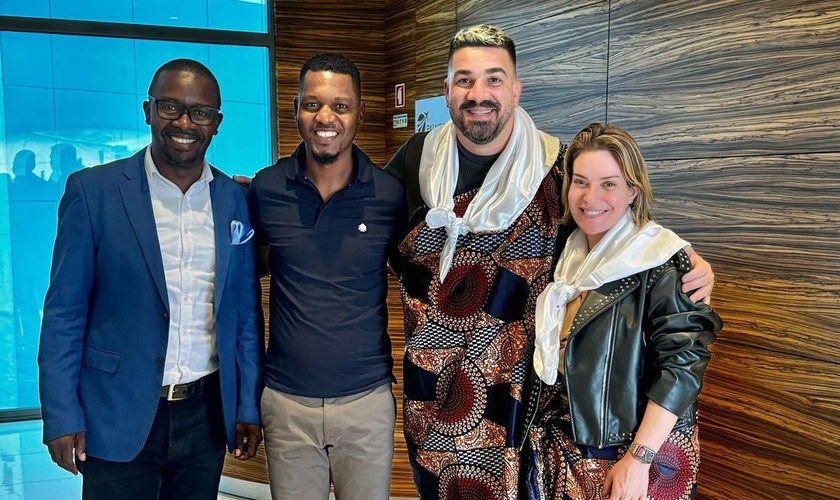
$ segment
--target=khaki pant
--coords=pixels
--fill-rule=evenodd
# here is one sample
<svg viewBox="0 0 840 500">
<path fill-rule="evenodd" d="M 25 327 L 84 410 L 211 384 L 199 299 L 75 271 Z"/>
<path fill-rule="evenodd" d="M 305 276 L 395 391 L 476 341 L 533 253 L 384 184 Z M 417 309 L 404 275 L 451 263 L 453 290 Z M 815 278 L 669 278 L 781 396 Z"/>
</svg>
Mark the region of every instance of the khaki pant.
<svg viewBox="0 0 840 500">
<path fill-rule="evenodd" d="M 266 387 L 261 400 L 261 409 L 272 500 L 328 500 L 331 482 L 333 482 L 336 500 L 388 500 L 390 492 L 390 475 L 394 450 L 395 402 L 389 382 L 375 389 L 340 398 L 308 398 L 281 393 Z"/>
</svg>

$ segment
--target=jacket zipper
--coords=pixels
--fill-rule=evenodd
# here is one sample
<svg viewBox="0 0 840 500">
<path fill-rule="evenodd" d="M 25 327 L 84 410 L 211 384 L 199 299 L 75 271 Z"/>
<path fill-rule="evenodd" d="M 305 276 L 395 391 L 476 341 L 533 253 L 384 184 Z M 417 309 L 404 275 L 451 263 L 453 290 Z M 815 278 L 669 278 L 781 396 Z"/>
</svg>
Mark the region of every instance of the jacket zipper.
<svg viewBox="0 0 840 500">
<path fill-rule="evenodd" d="M 525 431 L 522 437 L 522 441 L 519 448 L 519 452 L 523 452 L 524 446 L 528 439 L 528 435 L 531 428 L 535 419 L 538 408 L 541 395 L 543 382 L 538 377 L 537 381 L 538 385 L 536 398 L 534 399 L 533 408 L 528 408 L 531 409 L 531 415 L 529 420 L 526 426 Z M 529 406 L 533 406 L 530 403 Z"/>
<path fill-rule="evenodd" d="M 615 342 L 616 326 L 616 307 L 612 306 L 610 321 L 609 340 L 601 387 L 601 405 L 600 426 L 602 430 L 599 440 L 599 448 L 604 448 L 606 437 L 606 416 L 608 403 L 607 400 L 607 386 L 609 377 L 611 361 L 613 359 Z"/>
</svg>

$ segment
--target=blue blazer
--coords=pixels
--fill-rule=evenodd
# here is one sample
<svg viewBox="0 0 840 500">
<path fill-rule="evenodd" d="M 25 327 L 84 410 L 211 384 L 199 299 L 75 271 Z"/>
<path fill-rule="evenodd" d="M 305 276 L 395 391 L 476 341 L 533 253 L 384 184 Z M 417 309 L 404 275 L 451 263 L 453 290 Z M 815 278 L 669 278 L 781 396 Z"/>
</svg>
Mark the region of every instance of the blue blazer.
<svg viewBox="0 0 840 500">
<path fill-rule="evenodd" d="M 169 327 L 169 301 L 144 162 L 145 148 L 131 157 L 71 174 L 58 210 L 58 228 L 52 263 L 51 281 L 46 297 L 38 357 L 44 441 L 84 430 L 89 455 L 111 461 L 130 461 L 140 452 L 150 431 L 160 398 Z M 250 227 L 244 188 L 214 167 L 210 190 L 215 230 L 215 286 L 214 309 L 224 420 L 229 450 L 233 447 L 235 422 L 260 424 L 258 402 L 263 388 L 264 332 L 253 240 L 234 246 L 231 242 L 231 221 L 238 220 Z"/>
</svg>

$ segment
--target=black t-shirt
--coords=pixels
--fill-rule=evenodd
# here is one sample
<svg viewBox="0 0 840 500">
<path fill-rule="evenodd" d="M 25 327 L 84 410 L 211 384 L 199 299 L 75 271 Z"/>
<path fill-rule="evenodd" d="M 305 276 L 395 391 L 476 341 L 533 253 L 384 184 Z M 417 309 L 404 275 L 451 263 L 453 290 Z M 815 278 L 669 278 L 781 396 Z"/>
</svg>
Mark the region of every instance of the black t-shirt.
<svg viewBox="0 0 840 500">
<path fill-rule="evenodd" d="M 420 194 L 419 177 L 419 165 L 423 144 L 428 132 L 422 132 L 414 135 L 400 148 L 385 168 L 401 180 L 405 186 L 409 217 L 423 202 Z M 469 152 L 458 141 L 459 165 L 459 171 L 455 194 L 456 196 L 481 186 L 488 172 L 499 155 L 481 156 Z"/>
</svg>

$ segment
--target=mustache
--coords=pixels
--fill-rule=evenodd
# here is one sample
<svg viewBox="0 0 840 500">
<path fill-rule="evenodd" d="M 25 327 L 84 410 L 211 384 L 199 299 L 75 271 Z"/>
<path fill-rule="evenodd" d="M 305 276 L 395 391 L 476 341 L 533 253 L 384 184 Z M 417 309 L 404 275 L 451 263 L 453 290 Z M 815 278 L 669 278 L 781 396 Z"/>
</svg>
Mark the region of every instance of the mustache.
<svg viewBox="0 0 840 500">
<path fill-rule="evenodd" d="M 196 131 L 188 130 L 181 129 L 169 123 L 161 132 L 164 134 L 177 134 L 191 138 L 197 141 L 204 141 L 204 135 Z"/>
<path fill-rule="evenodd" d="M 500 105 L 498 102 L 489 100 L 484 100 L 480 102 L 473 100 L 468 100 L 463 103 L 459 106 L 459 110 L 465 110 L 477 107 L 481 107 L 488 108 L 498 111 L 500 109 Z"/>
</svg>

